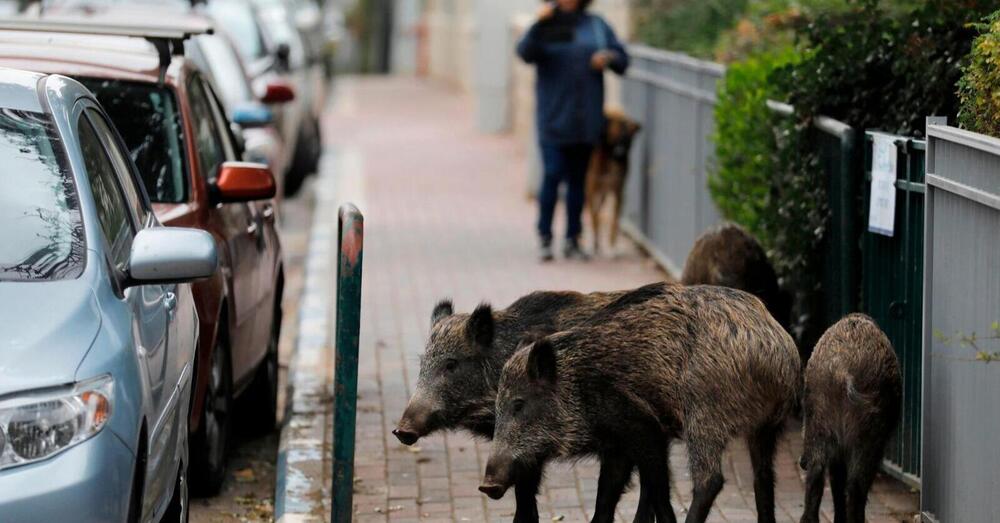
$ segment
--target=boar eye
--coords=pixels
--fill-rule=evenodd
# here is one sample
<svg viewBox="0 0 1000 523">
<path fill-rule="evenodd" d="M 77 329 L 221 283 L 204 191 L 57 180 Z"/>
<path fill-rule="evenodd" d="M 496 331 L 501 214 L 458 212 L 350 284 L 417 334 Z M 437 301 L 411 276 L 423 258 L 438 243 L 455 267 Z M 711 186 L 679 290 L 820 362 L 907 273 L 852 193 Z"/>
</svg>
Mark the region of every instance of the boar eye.
<svg viewBox="0 0 1000 523">
<path fill-rule="evenodd" d="M 446 371 L 450 372 L 455 370 L 456 369 L 458 365 L 458 361 L 454 359 L 450 359 L 446 361 L 445 366 Z"/>
<path fill-rule="evenodd" d="M 523 409 L 524 405 L 524 400 L 520 399 L 515 399 L 512 403 L 512 412 L 516 414 L 517 413 L 518 413 Z"/>
</svg>

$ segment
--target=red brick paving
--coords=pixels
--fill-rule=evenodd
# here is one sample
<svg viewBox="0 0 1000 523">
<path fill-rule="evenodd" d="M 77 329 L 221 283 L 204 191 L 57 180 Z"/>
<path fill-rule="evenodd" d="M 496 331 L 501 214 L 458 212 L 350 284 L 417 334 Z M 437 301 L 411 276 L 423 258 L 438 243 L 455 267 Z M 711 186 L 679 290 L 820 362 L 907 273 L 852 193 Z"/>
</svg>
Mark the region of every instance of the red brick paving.
<svg viewBox="0 0 1000 523">
<path fill-rule="evenodd" d="M 328 141 L 341 152 L 351 152 L 360 156 L 361 193 L 347 196 L 363 202 L 366 230 L 355 492 L 356 522 L 509 521 L 513 513 L 512 494 L 495 503 L 476 491 L 490 444 L 459 433 L 433 435 L 421 441 L 418 448 L 403 447 L 390 434 L 414 384 L 434 302 L 445 297 L 453 298 L 458 310 L 469 310 L 482 300 L 502 307 L 529 291 L 540 289 L 608 290 L 633 287 L 665 277 L 632 247 L 613 258 L 601 258 L 588 263 L 538 263 L 535 257 L 534 206 L 526 197 L 526 157 L 518 142 L 510 136 L 487 136 L 476 133 L 470 99 L 443 87 L 413 79 L 355 78 L 341 80 L 336 96 L 341 100 L 327 122 Z M 551 466 L 539 501 L 543 520 L 585 521 L 591 513 L 596 492 L 596 463 Z M 709 521 L 754 521 L 752 479 L 747 452 L 736 445 L 725 457 L 726 484 Z M 797 465 L 798 434 L 788 433 L 777 460 L 779 521 L 797 521 L 802 512 L 802 482 Z M 876 485 L 868 513 L 873 521 L 909 521 L 917 497 L 893 480 L 883 479 Z M 691 493 L 683 444 L 672 449 L 674 511 L 682 518 Z M 638 492 L 627 493 L 618 510 L 622 521 L 631 520 Z"/>
</svg>

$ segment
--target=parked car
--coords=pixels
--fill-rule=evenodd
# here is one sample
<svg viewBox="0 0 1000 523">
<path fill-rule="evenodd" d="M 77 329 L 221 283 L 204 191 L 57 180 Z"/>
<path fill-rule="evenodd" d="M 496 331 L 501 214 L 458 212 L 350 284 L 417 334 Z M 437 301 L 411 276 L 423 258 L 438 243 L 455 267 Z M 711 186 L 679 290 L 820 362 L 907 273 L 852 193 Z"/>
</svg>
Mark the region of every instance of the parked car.
<svg viewBox="0 0 1000 523">
<path fill-rule="evenodd" d="M 186 53 L 200 70 L 204 73 L 220 96 L 220 100 L 229 120 L 238 127 L 233 130 L 238 141 L 242 142 L 244 160 L 267 164 L 274 173 L 285 173 L 289 159 L 283 139 L 275 124 L 273 110 L 269 107 L 290 102 L 295 98 L 294 90 L 291 86 L 276 78 L 264 83 L 260 97 L 255 93 L 240 56 L 233 44 L 224 33 L 196 36 L 186 49 Z M 278 183 L 278 200 L 283 192 L 284 176 L 276 176 Z"/>
<path fill-rule="evenodd" d="M 224 478 L 234 397 L 242 396 L 256 406 L 251 423 L 261 430 L 273 430 L 276 420 L 277 374 L 277 342 L 280 328 L 283 273 L 280 242 L 275 228 L 274 179 L 266 166 L 239 162 L 236 141 L 220 104 L 204 74 L 183 56 L 175 56 L 161 68 L 160 53 L 142 37 L 146 28 L 121 25 L 134 17 L 125 6 L 115 6 L 112 13 L 96 8 L 86 15 L 78 13 L 64 18 L 48 14 L 41 22 L 21 21 L 20 29 L 62 30 L 66 33 L 13 31 L 0 31 L 0 65 L 72 76 L 93 91 L 122 136 L 139 171 L 158 218 L 166 225 L 192 227 L 208 231 L 216 241 L 221 269 L 215 276 L 192 286 L 202 329 L 195 367 L 196 375 L 190 422 L 192 486 L 198 494 L 216 493 Z M 156 30 L 186 35 L 204 34 L 209 28 L 204 17 L 165 11 L 155 13 Z M 81 35 L 74 32 L 120 32 L 118 36 Z M 226 183 L 242 184 L 241 191 L 222 191 Z M 149 20 L 151 7 L 142 11 Z"/>
<path fill-rule="evenodd" d="M 0 322 L 0 520 L 21 523 L 38 522 L 187 521 L 188 416 L 200 325 L 189 281 L 214 275 L 218 263 L 215 241 L 202 230 L 162 227 L 154 214 L 128 150 L 92 94 L 75 81 L 62 77 L 0 68 L 0 184 L 4 189 L 0 206 Z M 228 194 L 233 189 L 227 185 L 218 190 Z"/>
<path fill-rule="evenodd" d="M 228 33 L 241 52 L 251 77 L 259 84 L 268 82 L 276 77 L 295 87 L 296 100 L 275 109 L 275 120 L 291 153 L 286 176 L 285 192 L 293 196 L 299 189 L 307 176 L 317 171 L 322 150 L 320 123 L 325 94 L 325 81 L 321 62 L 312 52 L 295 24 L 292 14 L 283 3 L 258 3 L 248 0 L 208 0 L 205 10 L 215 19 L 228 21 L 219 28 Z"/>
</svg>

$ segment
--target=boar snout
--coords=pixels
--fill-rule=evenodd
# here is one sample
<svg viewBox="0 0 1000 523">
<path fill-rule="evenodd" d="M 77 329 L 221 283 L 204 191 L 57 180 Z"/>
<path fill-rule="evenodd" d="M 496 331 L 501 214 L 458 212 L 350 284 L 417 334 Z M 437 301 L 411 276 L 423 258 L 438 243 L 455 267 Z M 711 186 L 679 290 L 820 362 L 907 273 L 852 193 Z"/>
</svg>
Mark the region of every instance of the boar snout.
<svg viewBox="0 0 1000 523">
<path fill-rule="evenodd" d="M 413 396 L 404 411 L 401 418 L 396 427 L 392 432 L 403 445 L 413 445 L 422 437 L 428 434 L 430 430 L 431 421 L 434 416 L 434 408 L 418 393 Z"/>
<path fill-rule="evenodd" d="M 479 485 L 479 490 L 490 498 L 494 500 L 498 500 L 502 498 L 505 493 L 507 489 L 501 486 L 497 485 Z"/>
<path fill-rule="evenodd" d="M 403 429 L 397 428 L 392 430 L 392 434 L 403 444 L 409 446 L 415 444 L 419 440 L 419 436 L 414 432 Z"/>
<path fill-rule="evenodd" d="M 502 498 L 513 482 L 512 475 L 513 464 L 510 458 L 499 456 L 491 456 L 487 464 L 484 478 L 479 490 L 491 498 L 495 500 Z"/>
</svg>

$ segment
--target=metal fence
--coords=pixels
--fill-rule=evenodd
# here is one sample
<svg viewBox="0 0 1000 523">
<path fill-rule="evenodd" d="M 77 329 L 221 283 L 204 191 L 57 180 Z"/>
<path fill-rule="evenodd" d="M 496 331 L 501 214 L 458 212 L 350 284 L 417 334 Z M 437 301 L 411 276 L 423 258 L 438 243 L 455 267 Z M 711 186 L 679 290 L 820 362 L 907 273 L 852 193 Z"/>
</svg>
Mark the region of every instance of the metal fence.
<svg viewBox="0 0 1000 523">
<path fill-rule="evenodd" d="M 832 118 L 821 116 L 814 119 L 808 141 L 818 154 L 819 166 L 827 187 L 828 205 L 830 218 L 826 232 L 821 244 L 821 289 L 810 296 L 819 306 L 804 305 L 806 310 L 818 311 L 818 321 L 810 322 L 801 339 L 808 345 L 816 341 L 825 329 L 846 315 L 857 310 L 858 300 L 860 257 L 858 248 L 859 186 L 860 149 L 857 145 L 857 133 L 851 126 Z M 793 118 L 794 108 L 787 104 L 769 101 L 768 108 L 779 117 Z M 811 353 L 811 347 L 806 347 L 806 353 Z"/>
<path fill-rule="evenodd" d="M 924 301 L 923 341 L 924 345 L 922 501 L 925 521 L 996 521 L 1000 512 L 1000 499 L 997 495 L 1000 461 L 997 445 L 1000 428 L 1000 364 L 983 356 L 1000 350 L 997 341 L 985 339 L 1000 318 L 1000 140 L 942 125 L 928 125 Z M 956 336 L 978 334 L 973 345 L 959 343 Z"/>
<path fill-rule="evenodd" d="M 900 422 L 895 438 L 886 450 L 886 468 L 911 485 L 918 486 L 920 473 L 923 291 L 924 202 L 925 188 L 924 182 L 926 142 L 902 136 L 888 135 L 895 143 L 897 160 L 895 217 L 893 235 L 887 236 L 864 230 L 861 234 L 861 310 L 871 316 L 885 332 L 899 357 L 903 378 L 903 403 Z M 871 196 L 871 171 L 874 137 L 884 133 L 866 132 L 865 154 L 865 182 L 861 189 L 861 211 L 867 213 Z"/>
<path fill-rule="evenodd" d="M 631 167 L 625 192 L 623 228 L 667 268 L 678 276 L 689 251 L 698 235 L 721 219 L 710 197 L 707 186 L 708 168 L 715 151 L 709 138 L 714 128 L 714 107 L 716 99 L 716 85 L 725 72 L 722 65 L 643 46 L 631 46 L 630 51 L 633 61 L 621 88 L 625 111 L 643 125 L 643 130 L 633 147 Z"/>
</svg>

